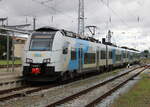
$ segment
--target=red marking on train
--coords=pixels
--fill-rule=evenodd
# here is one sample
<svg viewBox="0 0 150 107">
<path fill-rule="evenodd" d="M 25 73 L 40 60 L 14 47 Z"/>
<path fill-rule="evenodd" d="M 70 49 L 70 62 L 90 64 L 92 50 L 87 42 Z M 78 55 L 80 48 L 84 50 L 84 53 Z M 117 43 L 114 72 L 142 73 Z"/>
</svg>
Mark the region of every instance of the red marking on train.
<svg viewBox="0 0 150 107">
<path fill-rule="evenodd" d="M 40 68 L 32 68 L 32 72 L 30 73 L 35 74 L 40 74 Z"/>
</svg>

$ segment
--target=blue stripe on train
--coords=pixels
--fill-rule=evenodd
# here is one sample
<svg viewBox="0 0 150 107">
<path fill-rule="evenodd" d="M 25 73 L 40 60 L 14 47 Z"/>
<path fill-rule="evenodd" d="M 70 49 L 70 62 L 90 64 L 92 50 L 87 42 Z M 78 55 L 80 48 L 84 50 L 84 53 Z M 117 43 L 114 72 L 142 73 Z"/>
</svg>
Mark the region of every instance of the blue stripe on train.
<svg viewBox="0 0 150 107">
<path fill-rule="evenodd" d="M 89 42 L 84 40 L 76 39 L 75 38 L 76 42 L 76 43 L 74 47 L 71 48 L 76 48 L 76 60 L 72 60 L 70 59 L 68 67 L 68 70 L 77 70 L 79 67 L 79 62 L 78 64 L 79 60 L 79 49 L 82 44 L 83 53 L 82 54 L 83 58 L 82 56 L 82 64 L 84 64 L 84 53 L 88 53 L 87 52 L 89 48 Z"/>
</svg>

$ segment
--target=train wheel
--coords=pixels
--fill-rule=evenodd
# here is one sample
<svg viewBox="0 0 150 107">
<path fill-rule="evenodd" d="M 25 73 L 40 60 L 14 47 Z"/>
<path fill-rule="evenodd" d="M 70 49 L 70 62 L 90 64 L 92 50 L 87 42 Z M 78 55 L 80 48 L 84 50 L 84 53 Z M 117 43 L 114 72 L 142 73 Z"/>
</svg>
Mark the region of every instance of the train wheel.
<svg viewBox="0 0 150 107">
<path fill-rule="evenodd" d="M 78 77 L 79 75 L 76 70 L 72 73 L 74 73 L 74 77 Z"/>
<path fill-rule="evenodd" d="M 113 69 L 111 64 L 110 69 L 111 72 Z"/>
<path fill-rule="evenodd" d="M 68 80 L 68 75 L 69 74 L 65 73 L 61 76 L 61 81 L 65 81 Z"/>
<path fill-rule="evenodd" d="M 101 71 L 102 73 L 105 72 L 105 68 L 103 67 L 101 67 Z"/>
<path fill-rule="evenodd" d="M 76 76 L 76 72 L 74 71 L 73 71 L 69 73 L 70 79 L 72 79 Z"/>
</svg>

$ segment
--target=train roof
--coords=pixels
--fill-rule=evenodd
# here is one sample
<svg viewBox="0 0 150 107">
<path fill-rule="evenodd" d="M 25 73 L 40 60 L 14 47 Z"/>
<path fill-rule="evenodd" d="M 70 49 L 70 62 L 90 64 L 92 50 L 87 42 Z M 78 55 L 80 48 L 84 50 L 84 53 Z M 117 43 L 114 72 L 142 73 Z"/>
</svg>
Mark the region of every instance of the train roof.
<svg viewBox="0 0 150 107">
<path fill-rule="evenodd" d="M 46 32 L 51 31 L 58 31 L 59 29 L 53 27 L 45 26 L 46 27 L 42 27 L 35 30 L 35 31 L 39 32 L 44 31 Z"/>
<path fill-rule="evenodd" d="M 99 41 L 99 40 L 92 37 L 82 35 L 75 33 L 71 31 L 69 31 L 62 29 L 58 29 L 54 27 L 46 26 L 39 28 L 34 31 L 38 32 L 42 32 L 45 31 L 43 32 L 56 31 L 61 31 L 62 32 L 64 36 L 75 38 L 76 38 L 89 41 L 92 42 L 98 43 L 111 46 L 114 47 L 123 48 L 121 49 L 126 49 L 139 52 L 138 50 L 132 48 L 124 47 L 125 46 L 121 47 L 120 47 L 112 43 L 108 42 L 101 43 L 101 41 Z"/>
<path fill-rule="evenodd" d="M 140 51 L 133 48 L 129 48 L 125 46 L 122 46 L 121 48 L 130 50 L 139 52 Z"/>
</svg>

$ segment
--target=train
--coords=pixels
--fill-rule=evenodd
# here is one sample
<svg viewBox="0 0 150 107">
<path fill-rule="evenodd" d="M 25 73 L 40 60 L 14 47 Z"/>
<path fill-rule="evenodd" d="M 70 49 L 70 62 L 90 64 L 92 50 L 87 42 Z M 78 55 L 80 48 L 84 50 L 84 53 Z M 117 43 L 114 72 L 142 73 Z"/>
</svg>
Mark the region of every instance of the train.
<svg viewBox="0 0 150 107">
<path fill-rule="evenodd" d="M 23 76 L 27 81 L 50 81 L 59 80 L 63 81 L 68 79 L 69 78 L 73 78 L 80 74 L 84 73 L 93 72 L 104 72 L 108 70 L 116 67 L 123 66 L 129 64 L 137 63 L 139 60 L 140 56 L 140 52 L 136 50 L 123 47 L 118 47 L 110 43 L 105 42 L 103 43 L 100 41 L 94 38 L 81 35 L 78 34 L 73 32 L 62 29 L 52 28 L 54 27 L 45 26 L 47 27 L 42 27 L 37 29 L 29 36 L 25 46 L 23 58 L 22 57 L 23 62 L 22 66 Z"/>
</svg>

